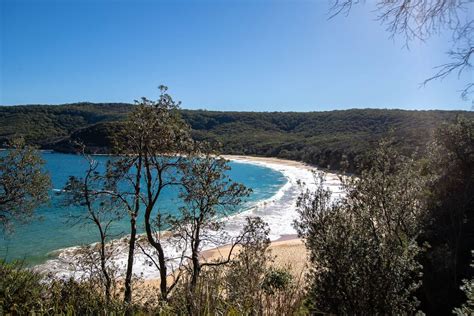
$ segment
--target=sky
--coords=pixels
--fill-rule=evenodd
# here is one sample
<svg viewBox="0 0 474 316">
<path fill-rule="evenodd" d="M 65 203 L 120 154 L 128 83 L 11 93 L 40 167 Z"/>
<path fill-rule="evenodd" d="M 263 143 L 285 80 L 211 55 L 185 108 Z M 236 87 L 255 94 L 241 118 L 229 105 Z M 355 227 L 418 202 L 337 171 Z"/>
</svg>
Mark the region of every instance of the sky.
<svg viewBox="0 0 474 316">
<path fill-rule="evenodd" d="M 329 20 L 330 0 L 227 0 L 175 1 L 143 0 L 125 1 L 103 0 L 61 0 L 55 1 L 27 0 L 0 0 L 0 46 L 0 105 L 30 104 L 56 104 L 78 102 L 130 102 L 143 96 L 157 98 L 159 84 L 168 85 L 170 94 L 186 108 L 193 109 L 253 111 L 316 111 L 353 108 L 450 109 L 471 110 L 471 101 L 461 100 L 459 91 L 472 77 L 472 73 L 466 73 L 460 78 L 454 75 L 423 87 L 419 84 L 436 72 L 434 67 L 447 61 L 445 53 L 451 47 L 449 33 L 434 36 L 424 43 L 412 42 L 407 50 L 403 38 L 391 38 L 375 16 L 372 0 L 353 8 L 348 16 L 340 15 Z"/>
</svg>

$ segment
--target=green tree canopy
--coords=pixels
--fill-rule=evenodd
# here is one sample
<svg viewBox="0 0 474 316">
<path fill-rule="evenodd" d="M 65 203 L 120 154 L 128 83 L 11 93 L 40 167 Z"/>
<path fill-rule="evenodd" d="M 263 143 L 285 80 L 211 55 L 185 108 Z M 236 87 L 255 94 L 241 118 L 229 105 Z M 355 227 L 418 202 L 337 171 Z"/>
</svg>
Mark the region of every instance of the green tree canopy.
<svg viewBox="0 0 474 316">
<path fill-rule="evenodd" d="M 13 221 L 24 222 L 30 220 L 33 215 L 34 210 L 48 201 L 49 197 L 50 179 L 43 169 L 44 162 L 33 148 L 25 145 L 24 141 L 20 139 L 12 142 L 11 147 L 5 154 L 0 153 L 0 224 L 4 231 L 12 228 Z"/>
</svg>

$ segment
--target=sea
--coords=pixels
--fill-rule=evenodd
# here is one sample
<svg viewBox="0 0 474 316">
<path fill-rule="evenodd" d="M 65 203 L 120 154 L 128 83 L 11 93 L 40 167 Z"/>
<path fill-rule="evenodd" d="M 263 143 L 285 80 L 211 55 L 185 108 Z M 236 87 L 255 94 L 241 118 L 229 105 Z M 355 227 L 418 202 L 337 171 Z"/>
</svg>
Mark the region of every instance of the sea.
<svg viewBox="0 0 474 316">
<path fill-rule="evenodd" d="M 52 189 L 50 193 L 50 203 L 36 210 L 35 217 L 27 224 L 13 223 L 13 232 L 6 234 L 0 231 L 0 258 L 7 261 L 20 260 L 29 266 L 43 264 L 48 261 L 52 261 L 64 249 L 76 246 L 90 244 L 98 241 L 98 232 L 92 224 L 84 221 L 78 221 L 77 218 L 85 214 L 86 210 L 80 207 L 71 206 L 64 203 L 64 195 L 62 191 L 70 176 L 83 177 L 88 165 L 84 157 L 79 155 L 50 152 L 40 152 L 45 164 L 45 169 L 50 175 L 52 182 Z M 228 175 L 233 181 L 243 184 L 252 190 L 251 195 L 237 208 L 233 212 L 237 214 L 248 210 L 262 202 L 270 199 L 278 193 L 287 183 L 288 179 L 282 172 L 264 165 L 230 161 Z M 179 205 L 177 187 L 169 187 L 160 198 L 159 208 L 169 213 L 177 213 Z M 113 225 L 112 232 L 117 239 L 126 235 L 129 225 L 127 216 Z M 106 156 L 92 156 L 99 164 L 99 170 L 104 170 L 107 161 L 114 157 Z M 138 225 L 139 234 L 145 232 L 141 216 Z"/>
</svg>

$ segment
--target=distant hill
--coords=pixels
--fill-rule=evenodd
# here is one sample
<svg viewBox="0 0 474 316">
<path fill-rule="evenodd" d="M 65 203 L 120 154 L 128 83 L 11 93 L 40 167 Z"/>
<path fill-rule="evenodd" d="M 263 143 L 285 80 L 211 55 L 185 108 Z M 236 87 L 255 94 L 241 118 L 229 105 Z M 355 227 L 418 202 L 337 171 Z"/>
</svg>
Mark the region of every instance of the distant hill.
<svg viewBox="0 0 474 316">
<path fill-rule="evenodd" d="M 343 158 L 350 162 L 350 170 L 356 170 L 356 159 L 367 153 L 377 141 L 391 131 L 400 149 L 408 154 L 418 148 L 422 150 L 435 127 L 446 121 L 453 121 L 458 114 L 474 119 L 474 112 L 458 111 L 417 111 L 370 109 L 352 109 L 336 111 L 314 112 L 229 112 L 194 110 L 182 110 L 182 116 L 189 123 L 193 130 L 193 137 L 200 140 L 207 140 L 221 142 L 223 153 L 268 156 L 300 160 L 331 169 L 339 169 Z M 0 106 L 0 144 L 4 144 L 13 137 L 23 136 L 28 143 L 37 145 L 43 148 L 66 152 L 74 151 L 71 140 L 81 140 L 87 145 L 90 152 L 105 153 L 110 149 L 111 136 L 120 126 L 120 121 L 133 109 L 133 104 L 115 103 L 74 103 L 76 104 L 53 105 Z"/>
<path fill-rule="evenodd" d="M 14 106 L 0 106 L 0 144 L 4 144 L 9 139 L 16 136 L 23 136 L 29 143 L 42 146 L 50 143 L 55 140 L 70 136 L 74 131 L 100 123 L 121 120 L 130 110 L 133 105 L 127 104 L 110 104 L 74 103 L 76 104 L 52 105 L 36 105 Z"/>
</svg>

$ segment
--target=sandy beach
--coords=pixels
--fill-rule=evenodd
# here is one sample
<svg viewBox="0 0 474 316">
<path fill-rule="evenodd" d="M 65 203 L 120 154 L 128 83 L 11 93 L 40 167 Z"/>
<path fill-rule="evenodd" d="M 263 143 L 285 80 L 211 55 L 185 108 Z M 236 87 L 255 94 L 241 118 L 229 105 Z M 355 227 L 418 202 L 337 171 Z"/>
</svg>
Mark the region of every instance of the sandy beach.
<svg viewBox="0 0 474 316">
<path fill-rule="evenodd" d="M 271 230 L 270 235 L 271 243 L 269 250 L 275 259 L 272 265 L 282 268 L 289 268 L 295 277 L 299 277 L 304 273 L 307 266 L 307 251 L 302 241 L 297 236 L 296 232 L 292 226 L 293 220 L 297 218 L 296 205 L 296 198 L 300 194 L 301 190 L 297 183 L 299 180 L 305 183 L 306 187 L 314 188 L 314 183 L 313 172 L 318 169 L 310 165 L 300 162 L 276 158 L 258 157 L 234 155 L 223 155 L 224 158 L 235 162 L 249 163 L 261 165 L 282 172 L 288 181 L 277 194 L 270 199 L 260 202 L 258 206 L 253 209 L 231 216 L 228 222 L 235 221 L 239 221 L 247 216 L 261 216 L 269 225 Z M 227 258 L 230 249 L 230 245 L 225 245 L 220 247 L 203 250 L 201 254 L 203 260 L 208 261 L 218 260 Z M 326 180 L 325 185 L 337 196 L 341 194 L 340 187 L 340 182 L 338 176 L 332 173 L 326 173 Z M 157 279 L 149 279 L 145 284 L 155 286 Z M 239 248 L 235 248 L 234 253 L 238 252 Z"/>
<path fill-rule="evenodd" d="M 270 254 L 274 257 L 274 261 L 270 264 L 275 267 L 288 269 L 295 279 L 296 280 L 301 280 L 307 271 L 308 263 L 307 251 L 302 241 L 295 235 L 284 235 L 281 239 L 271 242 L 269 249 Z M 206 250 L 201 253 L 201 257 L 205 261 L 225 260 L 227 257 L 230 250 L 230 246 L 223 246 L 217 248 Z M 159 293 L 158 289 L 160 285 L 159 278 L 152 278 L 150 279 L 144 279 L 136 284 L 137 288 L 139 289 L 156 290 L 151 293 Z M 142 293 L 149 292 L 151 291 L 137 291 L 136 295 L 143 300 Z M 233 253 L 236 254 L 240 250 L 236 246 Z M 173 277 L 169 276 L 168 282 L 173 282 Z M 150 297 L 145 297 L 146 299 Z"/>
<path fill-rule="evenodd" d="M 235 162 L 239 162 L 257 164 L 277 170 L 283 173 L 288 181 L 283 190 L 281 197 L 266 201 L 262 207 L 267 212 L 267 216 L 263 215 L 264 219 L 268 218 L 270 214 L 279 213 L 282 215 L 279 219 L 271 216 L 272 221 L 267 221 L 271 229 L 271 243 L 269 250 L 275 258 L 273 264 L 277 267 L 290 269 L 295 277 L 297 277 L 304 273 L 307 266 L 307 251 L 301 239 L 299 239 L 292 225 L 293 221 L 297 217 L 296 206 L 296 200 L 297 196 L 301 191 L 297 183 L 298 180 L 304 182 L 308 188 L 314 188 L 313 170 L 317 172 L 318 168 L 302 162 L 276 158 L 233 155 L 223 155 L 224 158 Z M 223 259 L 227 257 L 231 247 L 229 245 L 203 251 L 201 256 L 208 261 Z M 339 177 L 335 174 L 326 172 L 326 185 L 336 196 L 341 194 Z M 277 211 L 285 209 L 284 214 Z"/>
<path fill-rule="evenodd" d="M 269 250 L 271 255 L 274 256 L 274 262 L 271 264 L 280 268 L 288 268 L 296 278 L 304 272 L 307 265 L 307 252 L 302 240 L 297 237 L 297 235 L 286 235 L 276 241 L 272 241 Z M 203 259 L 207 261 L 223 260 L 227 257 L 231 247 L 229 246 L 224 246 L 218 248 L 207 250 L 202 253 Z M 238 250 L 234 253 L 238 253 Z"/>
<path fill-rule="evenodd" d="M 280 266 L 293 266 L 296 274 L 302 271 L 306 261 L 306 251 L 301 241 L 297 238 L 293 223 L 298 216 L 296 209 L 296 200 L 302 189 L 297 182 L 302 181 L 308 189 L 315 187 L 313 172 L 316 168 L 305 163 L 275 158 L 226 155 L 222 157 L 237 163 L 245 163 L 258 165 L 280 171 L 287 181 L 271 198 L 258 202 L 242 212 L 227 217 L 225 229 L 230 238 L 237 236 L 245 224 L 247 217 L 259 216 L 269 225 L 272 254 L 276 256 L 275 265 Z M 63 276 L 70 276 L 71 272 L 67 270 L 71 265 L 67 263 L 75 248 L 69 248 L 62 251 L 57 259 L 53 259 L 41 265 L 41 269 L 48 270 Z M 136 275 L 145 280 L 153 280 L 159 278 L 159 273 L 144 254 L 137 252 L 135 259 L 134 271 Z M 202 256 L 208 260 L 214 260 L 227 255 L 229 247 L 207 244 L 202 247 Z M 337 198 L 340 193 L 340 182 L 336 174 L 326 173 L 326 179 L 325 186 L 331 190 Z M 117 246 L 125 248 L 117 250 L 118 254 L 113 263 L 120 269 L 126 266 L 126 242 L 118 242 Z M 171 238 L 163 243 L 166 253 L 173 255 L 180 252 Z M 170 270 L 176 267 L 177 263 L 170 262 Z"/>
</svg>

